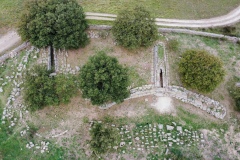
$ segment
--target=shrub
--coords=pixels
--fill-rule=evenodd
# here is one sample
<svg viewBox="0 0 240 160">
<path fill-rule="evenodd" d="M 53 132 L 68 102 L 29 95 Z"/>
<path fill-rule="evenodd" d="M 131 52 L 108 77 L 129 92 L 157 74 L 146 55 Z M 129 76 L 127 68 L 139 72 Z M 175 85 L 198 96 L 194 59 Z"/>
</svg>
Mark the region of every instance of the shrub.
<svg viewBox="0 0 240 160">
<path fill-rule="evenodd" d="M 112 29 L 113 35 L 118 43 L 118 44 L 130 49 L 134 49 L 139 47 L 142 46 L 146 47 L 151 45 L 156 41 L 158 37 L 158 33 L 157 28 L 152 17 L 151 17 L 149 12 L 147 11 L 142 7 L 137 7 L 132 10 L 125 10 L 119 13 L 116 20 L 115 19 L 113 27 Z"/>
<path fill-rule="evenodd" d="M 31 110 L 35 110 L 40 109 L 47 105 L 57 105 L 58 103 L 58 99 L 54 86 L 54 82 L 53 78 L 55 77 L 51 77 L 48 75 L 52 72 L 47 70 L 46 66 L 35 66 L 35 67 L 28 71 L 27 72 L 25 77 L 24 88 L 25 92 L 24 93 L 24 99 L 26 103 L 30 108 Z"/>
<path fill-rule="evenodd" d="M 89 98 L 91 101 L 93 105 L 101 105 L 105 103 L 113 101 L 119 103 L 129 96 L 129 91 L 127 88 L 129 85 L 129 80 L 128 69 L 119 64 L 117 59 L 113 57 L 107 56 L 102 50 L 95 55 L 91 57 L 90 58 L 88 62 L 84 65 L 80 71 L 80 86 L 84 98 Z"/>
<path fill-rule="evenodd" d="M 185 53 L 184 52 L 180 61 L 179 66 L 180 77 L 182 82 L 185 87 L 195 89 L 201 92 L 210 92 L 214 90 L 223 80 L 225 73 L 224 68 L 223 70 L 223 65 L 220 59 L 212 55 L 211 55 L 205 51 L 195 50 L 187 50 Z"/>
<path fill-rule="evenodd" d="M 87 32 L 85 32 L 88 27 L 84 12 L 81 6 L 74 0 L 31 0 L 33 1 L 28 1 L 27 5 L 26 5 L 19 22 L 19 29 L 18 31 L 23 40 L 31 42 L 34 45 L 40 48 L 49 46 L 53 46 L 54 48 L 61 49 L 63 48 L 68 49 L 74 49 L 85 46 L 88 42 Z"/>
<path fill-rule="evenodd" d="M 102 154 L 112 150 L 114 146 L 118 146 L 118 140 L 120 137 L 119 132 L 114 128 L 108 126 L 104 126 L 104 125 L 100 123 L 96 123 L 90 131 L 91 138 L 90 143 L 91 150 L 97 154 Z"/>
<path fill-rule="evenodd" d="M 44 106 L 51 105 L 57 105 L 62 102 L 65 103 L 69 102 L 70 99 L 77 91 L 78 86 L 75 81 L 76 78 L 72 75 L 67 75 L 61 74 L 54 77 L 55 76 L 50 76 L 51 71 L 47 70 L 46 66 L 37 66 L 39 65 L 35 66 L 27 72 L 25 76 L 24 91 L 24 98 L 25 102 L 29 107 L 31 110 L 35 110 L 43 108 Z"/>
<path fill-rule="evenodd" d="M 240 78 L 236 77 L 235 77 L 229 81 L 228 85 L 228 89 L 231 96 L 234 100 L 235 102 L 236 110 L 240 111 L 240 87 L 236 86 L 236 83 L 239 82 L 240 82 Z"/>
<path fill-rule="evenodd" d="M 68 103 L 72 97 L 76 94 L 79 87 L 78 85 L 76 76 L 69 74 L 60 74 L 55 77 L 55 83 L 56 93 L 59 99 L 59 102 L 62 103 Z"/>
</svg>

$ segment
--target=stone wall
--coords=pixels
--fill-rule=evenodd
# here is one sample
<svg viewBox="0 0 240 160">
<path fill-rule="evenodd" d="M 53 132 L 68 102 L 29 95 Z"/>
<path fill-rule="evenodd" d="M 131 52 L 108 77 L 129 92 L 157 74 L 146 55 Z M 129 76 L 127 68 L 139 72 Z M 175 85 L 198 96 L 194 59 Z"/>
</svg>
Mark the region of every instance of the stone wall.
<svg viewBox="0 0 240 160">
<path fill-rule="evenodd" d="M 225 35 L 212 33 L 206 32 L 198 31 L 187 29 L 182 29 L 166 28 L 158 28 L 158 31 L 164 33 L 180 33 L 193 35 L 209 37 L 213 38 L 224 39 L 235 43 L 239 41 L 240 41 L 240 38 L 238 37 L 227 36 Z M 110 30 L 112 27 L 113 26 L 103 25 L 90 25 L 89 29 L 96 30 Z"/>
<path fill-rule="evenodd" d="M 18 53 L 29 46 L 29 43 L 27 42 L 25 42 L 19 46 L 11 51 L 5 54 L 0 57 L 0 63 L 4 62 L 6 59 L 15 57 Z"/>
<path fill-rule="evenodd" d="M 181 29 L 165 28 L 158 28 L 159 33 L 160 32 L 167 33 L 180 33 L 194 35 L 209 37 L 214 38 L 224 39 L 235 43 L 239 41 L 240 41 L 240 38 L 236 37 L 233 37 L 220 34 L 211 33 L 207 32 L 197 31 L 186 29 Z"/>
</svg>

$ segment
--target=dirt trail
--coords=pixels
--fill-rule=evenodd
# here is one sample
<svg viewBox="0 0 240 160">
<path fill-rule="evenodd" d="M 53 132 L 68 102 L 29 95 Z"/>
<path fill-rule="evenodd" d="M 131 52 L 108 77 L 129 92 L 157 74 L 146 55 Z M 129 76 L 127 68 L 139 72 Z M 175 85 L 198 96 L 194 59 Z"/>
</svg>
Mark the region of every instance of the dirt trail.
<svg viewBox="0 0 240 160">
<path fill-rule="evenodd" d="M 13 46 L 21 41 L 21 39 L 17 33 L 16 31 L 9 31 L 8 33 L 2 36 L 0 36 L 0 54 L 5 51 L 12 47 Z"/>
<path fill-rule="evenodd" d="M 159 26 L 181 27 L 196 28 L 204 28 L 221 26 L 225 26 L 230 25 L 236 23 L 240 21 L 240 6 L 238 6 L 238 7 L 227 14 L 222 16 L 217 17 L 208 19 L 192 20 L 188 20 L 170 19 L 163 19 L 157 18 L 155 19 L 155 23 Z M 86 12 L 86 17 L 87 19 L 100 20 L 114 21 L 117 16 L 113 14 L 102 13 L 98 13 Z"/>
</svg>

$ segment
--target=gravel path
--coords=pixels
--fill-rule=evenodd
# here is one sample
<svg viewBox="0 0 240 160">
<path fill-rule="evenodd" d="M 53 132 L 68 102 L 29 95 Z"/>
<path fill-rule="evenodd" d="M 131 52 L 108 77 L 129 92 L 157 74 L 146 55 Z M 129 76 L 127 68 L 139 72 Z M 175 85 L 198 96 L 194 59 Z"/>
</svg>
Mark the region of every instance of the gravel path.
<svg viewBox="0 0 240 160">
<path fill-rule="evenodd" d="M 21 41 L 21 39 L 17 33 L 16 31 L 11 31 L 6 34 L 0 37 L 0 53 L 1 53 L 7 50 L 13 46 Z"/>
<path fill-rule="evenodd" d="M 205 28 L 221 26 L 225 26 L 230 25 L 236 23 L 240 21 L 240 6 L 235 9 L 227 14 L 226 15 L 208 19 L 194 20 L 188 20 L 170 19 L 164 19 L 156 18 L 155 21 L 158 26 L 180 27 L 197 28 Z M 114 21 L 117 16 L 113 14 L 99 13 L 86 12 L 86 18 L 88 19 L 97 20 L 101 20 Z"/>
</svg>

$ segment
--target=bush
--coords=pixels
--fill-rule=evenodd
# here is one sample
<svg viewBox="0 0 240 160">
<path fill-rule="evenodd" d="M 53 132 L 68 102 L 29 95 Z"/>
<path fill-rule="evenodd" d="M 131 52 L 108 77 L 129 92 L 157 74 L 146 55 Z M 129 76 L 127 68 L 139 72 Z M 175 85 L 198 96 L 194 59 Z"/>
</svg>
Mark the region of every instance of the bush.
<svg viewBox="0 0 240 160">
<path fill-rule="evenodd" d="M 195 50 L 187 50 L 185 53 L 184 52 L 180 61 L 179 66 L 180 77 L 182 82 L 185 87 L 195 89 L 201 92 L 210 92 L 214 90 L 223 80 L 225 73 L 224 68 L 223 70 L 223 65 L 220 59 L 212 55 L 211 55 L 205 51 Z"/>
<path fill-rule="evenodd" d="M 23 41 L 27 41 L 31 42 L 35 46 L 41 48 L 43 47 L 52 46 L 57 49 L 63 49 L 61 48 L 70 49 L 76 49 L 84 46 L 89 42 L 86 31 L 88 27 L 84 12 L 81 6 L 74 0 L 31 0 L 33 1 L 28 1 L 22 14 L 21 18 L 19 22 L 19 27 L 18 34 L 22 37 Z"/>
<path fill-rule="evenodd" d="M 108 126 L 104 126 L 104 125 L 100 123 L 96 123 L 90 131 L 91 139 L 90 144 L 91 150 L 97 154 L 102 154 L 107 152 L 108 151 L 112 151 L 114 146 L 119 146 L 118 141 L 120 138 L 119 132 L 114 128 Z"/>
<path fill-rule="evenodd" d="M 53 78 L 55 78 L 49 76 L 51 72 L 47 70 L 46 66 L 35 66 L 35 67 L 28 71 L 27 72 L 25 77 L 24 88 L 24 99 L 26 103 L 30 108 L 31 110 L 35 110 L 43 108 L 44 106 L 51 105 L 57 105 L 58 103 L 58 99 L 54 86 L 54 82 Z"/>
<path fill-rule="evenodd" d="M 55 76 L 50 76 L 51 71 L 47 70 L 46 66 L 40 66 L 36 65 L 38 66 L 34 66 L 31 70 L 27 71 L 25 78 L 24 89 L 24 98 L 25 102 L 29 107 L 31 110 L 35 110 L 43 108 L 44 106 L 51 105 L 57 105 L 62 102 L 65 103 L 69 102 L 70 98 L 77 92 L 78 87 L 75 81 L 76 78 L 72 75 L 65 75 L 61 74 L 54 77 Z"/>
<path fill-rule="evenodd" d="M 91 101 L 93 105 L 100 105 L 113 101 L 119 103 L 129 96 L 129 91 L 127 88 L 129 85 L 129 80 L 128 69 L 124 67 L 119 64 L 117 59 L 113 57 L 108 56 L 102 51 L 101 51 L 94 56 L 90 57 L 89 61 L 84 65 L 80 71 L 80 86 L 84 98 L 89 98 Z"/>
<path fill-rule="evenodd" d="M 65 104 L 69 102 L 72 96 L 73 98 L 74 94 L 76 94 L 79 87 L 78 85 L 76 76 L 70 74 L 64 75 L 66 74 L 58 74 L 55 78 L 55 83 L 56 93 L 59 99 L 60 104 L 61 103 L 65 103 Z"/>
<path fill-rule="evenodd" d="M 118 44 L 130 49 L 134 49 L 139 47 L 142 46 L 146 47 L 151 45 L 156 41 L 158 37 L 158 33 L 157 28 L 152 17 L 151 17 L 149 12 L 147 11 L 142 7 L 136 7 L 135 9 L 131 10 L 125 10 L 119 13 L 116 20 L 115 19 L 114 24 L 112 30 L 113 34 Z"/>
<path fill-rule="evenodd" d="M 240 111 L 240 87 L 237 87 L 236 84 L 238 82 L 240 82 L 240 78 L 236 77 L 233 78 L 233 79 L 229 81 L 228 88 L 229 92 L 231 96 L 234 100 L 235 102 L 236 110 Z"/>
</svg>

